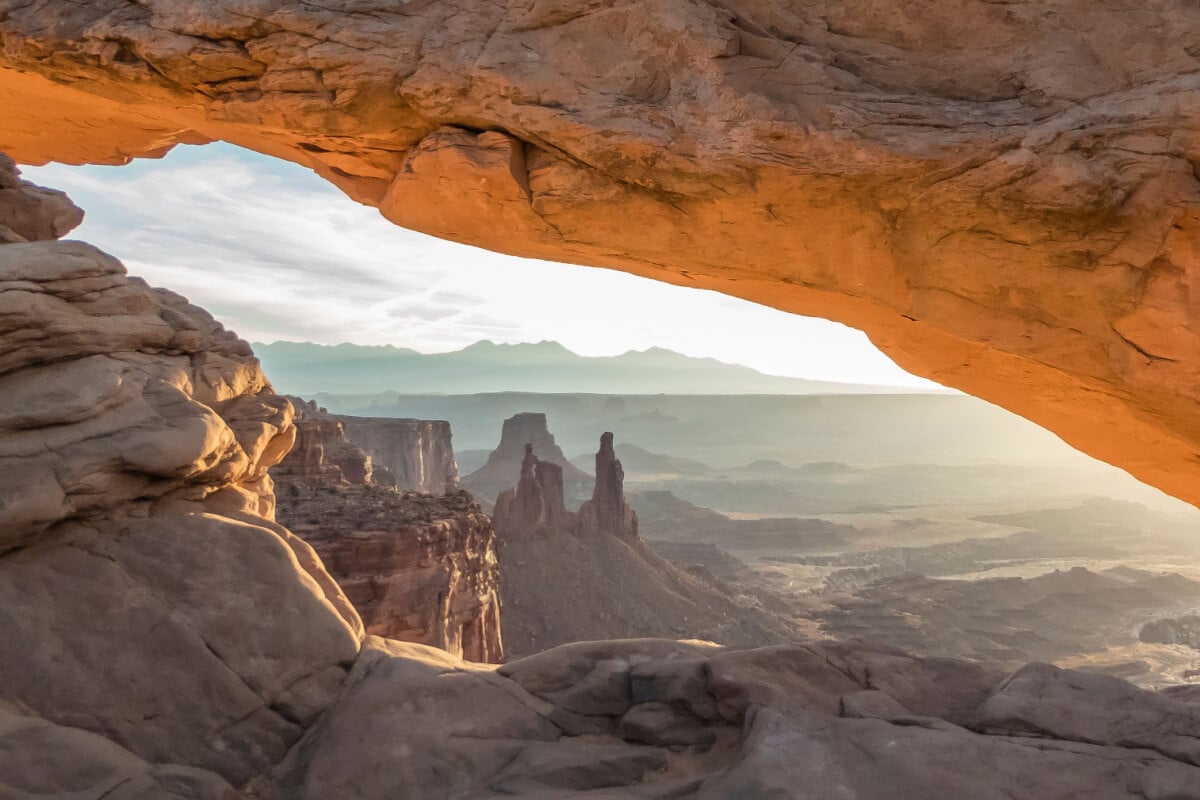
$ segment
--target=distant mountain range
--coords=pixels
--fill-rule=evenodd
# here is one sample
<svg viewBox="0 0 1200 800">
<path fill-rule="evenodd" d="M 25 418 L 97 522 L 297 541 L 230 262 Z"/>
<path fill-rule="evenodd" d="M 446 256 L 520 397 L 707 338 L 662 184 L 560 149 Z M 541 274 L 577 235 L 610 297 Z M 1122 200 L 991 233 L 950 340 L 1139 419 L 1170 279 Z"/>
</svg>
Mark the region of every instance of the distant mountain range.
<svg viewBox="0 0 1200 800">
<path fill-rule="evenodd" d="M 695 358 L 658 347 L 609 357 L 584 357 L 553 341 L 525 344 L 499 344 L 483 340 L 456 352 L 425 354 L 406 348 L 344 344 L 332 346 L 294 342 L 256 343 L 252 345 L 277 391 L 307 396 L 322 392 L 345 394 L 397 391 L 406 394 L 470 394 L 515 391 L 542 393 L 661 394 L 819 394 L 916 393 L 915 389 L 818 381 L 764 374 L 745 366 L 730 364 L 709 358 Z"/>
</svg>

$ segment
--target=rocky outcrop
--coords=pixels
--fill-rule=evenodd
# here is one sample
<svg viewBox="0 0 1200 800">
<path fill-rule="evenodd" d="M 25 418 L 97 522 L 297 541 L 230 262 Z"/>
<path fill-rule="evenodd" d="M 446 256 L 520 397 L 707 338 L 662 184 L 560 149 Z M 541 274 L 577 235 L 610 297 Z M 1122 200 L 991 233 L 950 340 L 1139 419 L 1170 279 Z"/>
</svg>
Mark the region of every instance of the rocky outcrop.
<svg viewBox="0 0 1200 800">
<path fill-rule="evenodd" d="M 376 436 L 397 463 L 418 466 L 430 463 L 425 452 L 441 441 L 449 449 L 448 423 L 334 417 L 310 401 L 292 398 L 296 410 L 297 446 L 270 472 L 278 484 L 278 520 L 310 544 L 358 611 L 367 633 L 434 646 L 469 661 L 496 662 L 503 661 L 495 538 L 491 522 L 468 493 L 442 485 L 437 496 L 398 490 L 392 471 L 375 466 L 372 457 L 347 437 L 345 420 L 367 423 L 354 428 Z M 414 449 L 410 453 L 401 452 L 404 441 Z"/>
<path fill-rule="evenodd" d="M 703 643 L 638 640 L 568 645 L 494 669 L 460 663 L 435 650 L 376 641 L 367 646 L 341 702 L 315 726 L 279 773 L 283 796 L 302 800 L 332 797 L 389 798 L 613 797 L 708 800 L 738 797 L 793 800 L 921 798 L 925 800 L 1066 800 L 1084 795 L 1105 800 L 1195 798 L 1200 769 L 1195 743 L 1200 735 L 1200 706 L 1132 687 L 1117 679 L 1035 664 L 1008 677 L 976 666 L 947 660 L 913 658 L 887 648 L 817 642 L 733 652 Z M 359 735 L 365 718 L 374 721 L 371 737 Z"/>
<path fill-rule="evenodd" d="M 337 416 L 336 420 L 344 426 L 348 438 L 369 455 L 376 468 L 385 467 L 391 475 L 389 479 L 399 490 L 431 494 L 442 494 L 457 489 L 459 477 L 452 444 L 452 434 L 449 422 L 437 420 L 426 420 Z"/>
<path fill-rule="evenodd" d="M 63 193 L 38 186 L 20 178 L 20 171 L 10 157 L 0 152 L 0 219 L 4 219 L 4 223 L 0 224 L 0 245 L 29 241 L 47 241 L 61 238 L 83 221 L 83 211 Z"/>
<path fill-rule="evenodd" d="M 79 225 L 83 218 L 83 211 L 74 205 L 64 193 L 35 185 L 20 178 L 20 173 L 12 159 L 4 153 L 0 153 L 0 219 L 5 220 L 0 229 L 0 244 L 58 239 Z"/>
<path fill-rule="evenodd" d="M 1173 618 L 1164 618 L 1150 622 L 1143 626 L 1139 633 L 1139 639 L 1143 642 L 1165 644 L 1177 644 L 1186 646 L 1196 650 L 1200 650 L 1200 615 L 1191 614 Z"/>
<path fill-rule="evenodd" d="M 279 521 L 311 545 L 358 611 L 368 633 L 437 647 L 468 661 L 498 663 L 503 660 L 495 533 L 490 520 L 468 494 L 460 490 L 440 496 L 418 495 L 367 484 L 298 488 L 280 479 Z"/>
<path fill-rule="evenodd" d="M 296 397 L 289 397 L 295 411 L 296 440 L 292 450 L 271 471 L 273 477 L 291 487 L 347 484 L 361 486 L 369 484 L 394 487 L 394 479 L 389 471 L 375 469 L 370 456 L 347 438 L 344 423 L 327 414 L 313 402 Z"/>
<path fill-rule="evenodd" d="M 601 435 L 600 448 L 595 457 L 595 485 L 592 499 L 581 506 L 579 510 L 580 524 L 586 529 L 594 529 L 633 539 L 638 538 L 638 518 L 626 499 L 624 492 L 624 472 L 620 461 L 616 458 L 613 446 L 613 433 L 607 431 Z"/>
<path fill-rule="evenodd" d="M 1191 287 L 1200 232 L 1196 47 L 1200 10 L 1189 0 L 1163 0 L 1151 6 L 1108 0 L 1077 7 L 1043 0 L 1018 5 L 933 0 L 918 11 L 889 0 L 821 0 L 801 6 L 761 0 L 663 0 L 651 3 L 460 4 L 282 0 L 138 3 L 122 0 L 60 4 L 5 0 L 0 5 L 0 106 L 6 110 L 0 144 L 23 161 L 121 162 L 184 142 L 228 141 L 304 164 L 402 226 L 518 255 L 610 267 L 845 322 L 861 329 L 905 368 L 1011 409 L 1055 431 L 1068 442 L 1180 497 L 1200 502 L 1200 408 L 1195 403 L 1200 351 Z"/>
<path fill-rule="evenodd" d="M 607 534 L 631 540 L 638 541 L 637 515 L 626 501 L 623 482 L 624 476 L 620 461 L 615 458 L 612 432 L 605 432 L 601 437 L 600 448 L 596 456 L 597 476 L 592 499 L 582 504 L 578 512 L 567 512 L 564 497 L 564 468 L 556 463 L 540 459 L 535 453 L 535 444 L 525 444 L 517 485 L 501 492 L 496 501 L 494 515 L 497 528 L 506 539 L 513 537 Z M 510 423 L 522 416 L 537 417 L 544 423 L 544 415 L 529 414 L 512 418 L 504 424 L 507 432 Z"/>
<path fill-rule="evenodd" d="M 596 464 L 608 478 L 598 482 L 593 499 L 585 502 L 577 513 L 565 509 L 561 466 L 537 458 L 532 444 L 526 446 L 518 484 L 498 495 L 493 516 L 498 542 L 503 637 L 509 656 L 524 656 L 548 647 L 579 640 L 644 636 L 703 637 L 730 644 L 751 645 L 790 639 L 798 630 L 791 622 L 752 603 L 742 604 L 711 583 L 675 567 L 646 547 L 637 534 L 637 520 L 624 499 L 622 467 L 613 454 L 611 433 L 603 434 Z"/>
<path fill-rule="evenodd" d="M 362 630 L 357 614 L 307 545 L 273 522 L 274 499 L 268 470 L 293 444 L 292 407 L 273 392 L 247 345 L 185 299 L 127 276 L 120 262 L 80 242 L 34 241 L 0 244 L 0 605 L 0 774 L 5 787 L 21 796 L 230 798 L 233 790 L 272 768 L 332 701 L 358 651 Z M 28 232 L 22 217 L 5 217 L 0 207 L 0 226 Z"/>
<path fill-rule="evenodd" d="M 573 531 L 577 523 L 576 516 L 566 510 L 563 495 L 563 470 L 560 465 L 541 460 L 534 453 L 534 444 L 526 444 L 519 477 L 516 487 L 503 491 L 496 500 L 494 515 L 499 529 L 512 536 L 525 536 L 536 535 L 551 536 Z"/>
<path fill-rule="evenodd" d="M 482 467 L 463 478 L 463 486 L 479 497 L 494 497 L 513 486 L 524 475 L 530 450 L 537 454 L 538 463 L 556 465 L 559 485 L 565 498 L 579 498 L 591 490 L 591 478 L 567 459 L 548 427 L 545 413 L 521 412 L 503 422 L 500 442 Z"/>
</svg>

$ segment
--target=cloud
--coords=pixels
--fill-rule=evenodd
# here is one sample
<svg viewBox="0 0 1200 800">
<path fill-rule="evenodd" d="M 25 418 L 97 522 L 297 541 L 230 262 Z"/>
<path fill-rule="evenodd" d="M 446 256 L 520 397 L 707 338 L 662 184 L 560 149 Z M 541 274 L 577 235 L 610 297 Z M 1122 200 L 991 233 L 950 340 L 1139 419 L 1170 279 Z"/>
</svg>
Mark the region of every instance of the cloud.
<svg viewBox="0 0 1200 800">
<path fill-rule="evenodd" d="M 52 165 L 24 170 L 30 180 L 65 189 L 89 213 L 76 235 L 124 259 L 131 272 L 190 297 L 247 339 L 394 344 L 428 352 L 456 349 L 483 338 L 501 342 L 556 340 L 584 355 L 608 355 L 655 346 L 747 365 L 767 372 L 820 379 L 919 386 L 933 385 L 904 373 L 870 344 L 864 334 L 828 321 L 796 316 L 707 291 L 680 288 L 612 271 L 514 258 L 398 229 L 372 209 L 354 203 L 308 170 L 219 143 L 201 148 L 178 147 L 161 161 L 141 160 L 120 168 Z"/>
</svg>

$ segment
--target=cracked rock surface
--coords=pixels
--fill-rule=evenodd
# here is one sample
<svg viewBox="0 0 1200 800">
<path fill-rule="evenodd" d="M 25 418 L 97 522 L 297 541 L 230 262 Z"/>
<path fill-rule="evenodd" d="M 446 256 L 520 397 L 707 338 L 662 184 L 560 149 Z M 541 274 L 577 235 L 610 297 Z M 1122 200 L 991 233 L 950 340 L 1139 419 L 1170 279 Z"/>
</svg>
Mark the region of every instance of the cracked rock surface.
<svg viewBox="0 0 1200 800">
<path fill-rule="evenodd" d="M 1200 352 L 1193 287 L 1200 227 L 1200 102 L 1200 7 L 1189 0 L 1099 0 L 1085 7 L 1048 0 L 996 3 L 989 0 L 817 0 L 800 4 L 763 0 L 507 0 L 493 3 L 372 0 L 97 0 L 88 3 L 0 0 L 0 145 L 19 160 L 118 163 L 184 142 L 228 141 L 306 165 L 400 225 L 505 252 L 614 268 L 854 324 L 905 368 L 1010 408 L 1177 497 L 1200 502 Z"/>
</svg>

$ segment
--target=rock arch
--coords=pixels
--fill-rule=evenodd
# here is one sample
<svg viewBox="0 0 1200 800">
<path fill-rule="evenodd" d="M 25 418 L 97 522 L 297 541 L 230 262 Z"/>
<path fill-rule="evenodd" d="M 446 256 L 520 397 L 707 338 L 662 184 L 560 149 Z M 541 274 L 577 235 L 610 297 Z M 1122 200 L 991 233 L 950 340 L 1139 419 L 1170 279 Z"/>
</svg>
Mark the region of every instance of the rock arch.
<svg viewBox="0 0 1200 800">
<path fill-rule="evenodd" d="M 1016 5 L 942 0 L 821 0 L 801 6 L 758 0 L 481 3 L 349 0 L 324 5 L 290 0 L 99 0 L 82 5 L 0 0 L 0 148 L 22 161 L 120 162 L 160 154 L 172 145 L 221 139 L 306 165 L 400 225 L 510 253 L 615 268 L 839 320 L 860 328 L 905 368 L 1005 406 L 1055 431 L 1071 444 L 1179 497 L 1200 503 L 1200 421 L 1195 248 L 1200 237 L 1199 7 L 1184 0 L 1137 4 L 1100 0 L 1082 10 L 1045 0 Z"/>
</svg>

